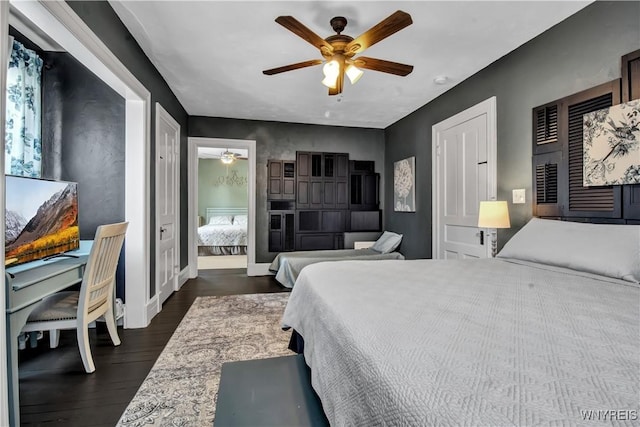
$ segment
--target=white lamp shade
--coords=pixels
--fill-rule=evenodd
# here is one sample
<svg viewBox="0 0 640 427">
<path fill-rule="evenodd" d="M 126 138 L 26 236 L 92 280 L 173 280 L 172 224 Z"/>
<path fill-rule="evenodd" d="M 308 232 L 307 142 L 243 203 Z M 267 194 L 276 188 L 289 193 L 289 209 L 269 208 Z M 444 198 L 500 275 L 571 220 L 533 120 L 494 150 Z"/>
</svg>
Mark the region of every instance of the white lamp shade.
<svg viewBox="0 0 640 427">
<path fill-rule="evenodd" d="M 321 83 L 330 88 L 336 88 L 338 76 L 340 72 L 340 66 L 337 60 L 333 59 L 333 60 L 327 62 L 323 67 L 323 73 L 325 77 Z"/>
<path fill-rule="evenodd" d="M 358 68 L 355 65 L 352 64 L 348 65 L 346 69 L 346 73 L 351 83 L 351 84 L 355 84 L 360 78 L 363 74 L 363 71 Z"/>
<path fill-rule="evenodd" d="M 478 227 L 481 228 L 510 228 L 510 222 L 507 201 L 481 201 L 479 210 Z"/>
</svg>

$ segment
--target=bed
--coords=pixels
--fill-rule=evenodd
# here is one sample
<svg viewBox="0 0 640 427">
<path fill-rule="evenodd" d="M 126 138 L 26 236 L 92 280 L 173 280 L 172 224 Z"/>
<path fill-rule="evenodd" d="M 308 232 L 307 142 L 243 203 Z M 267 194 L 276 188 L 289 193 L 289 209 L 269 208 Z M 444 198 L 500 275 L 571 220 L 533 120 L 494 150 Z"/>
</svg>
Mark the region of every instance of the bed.
<svg viewBox="0 0 640 427">
<path fill-rule="evenodd" d="M 611 417 L 616 415 L 619 426 L 637 424 L 640 398 L 640 226 L 595 226 L 612 228 L 593 231 L 570 225 L 568 232 L 555 230 L 554 225 L 532 221 L 515 235 L 496 259 L 381 261 L 348 261 L 308 265 L 299 275 L 282 319 L 283 328 L 293 328 L 304 340 L 304 357 L 311 370 L 312 384 L 332 425 L 581 425 L 588 416 L 611 426 Z"/>
<path fill-rule="evenodd" d="M 277 255 L 269 267 L 269 270 L 274 273 L 277 281 L 287 288 L 293 288 L 297 278 L 303 268 L 309 265 L 321 262 L 331 262 L 349 260 L 400 260 L 405 259 L 403 255 L 395 250 L 400 244 L 402 235 L 385 231 L 372 247 L 361 249 L 325 250 L 311 251 L 284 252 Z"/>
<path fill-rule="evenodd" d="M 247 208 L 206 208 L 205 224 L 198 227 L 198 256 L 219 255 L 242 255 L 246 254 L 247 242 Z"/>
</svg>

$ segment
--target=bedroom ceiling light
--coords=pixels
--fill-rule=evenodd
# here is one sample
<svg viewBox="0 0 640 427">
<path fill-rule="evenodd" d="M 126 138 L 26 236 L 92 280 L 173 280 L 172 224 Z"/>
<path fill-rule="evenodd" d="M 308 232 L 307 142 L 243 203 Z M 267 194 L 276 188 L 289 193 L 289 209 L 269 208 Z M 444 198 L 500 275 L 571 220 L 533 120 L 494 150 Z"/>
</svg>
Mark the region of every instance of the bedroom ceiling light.
<svg viewBox="0 0 640 427">
<path fill-rule="evenodd" d="M 276 22 L 319 49 L 321 55 L 324 59 L 314 59 L 262 71 L 266 75 L 272 75 L 307 67 L 319 65 L 324 62 L 323 70 L 324 76 L 322 84 L 329 88 L 329 95 L 337 95 L 342 93 L 345 74 L 349 79 L 351 84 L 355 84 L 363 74 L 362 68 L 401 76 L 405 76 L 412 72 L 413 66 L 380 59 L 361 56 L 354 57 L 371 46 L 412 24 L 412 18 L 408 13 L 398 10 L 356 38 L 341 33 L 347 25 L 347 18 L 340 16 L 334 17 L 329 22 L 336 34 L 323 39 L 292 16 L 280 16 L 276 18 Z"/>
<path fill-rule="evenodd" d="M 352 84 L 355 84 L 361 78 L 364 73 L 352 63 L 347 63 L 350 61 L 345 61 L 344 55 L 334 55 L 323 67 L 323 73 L 325 77 L 322 81 L 322 84 L 329 88 L 334 89 L 341 85 L 341 81 L 344 81 L 343 73 L 346 74 Z M 345 70 L 345 63 L 348 64 Z"/>
<path fill-rule="evenodd" d="M 481 201 L 480 203 L 478 221 L 478 227 L 492 229 L 490 233 L 491 245 L 491 253 L 492 257 L 495 257 L 497 250 L 497 234 L 495 229 L 502 228 L 510 228 L 510 222 L 507 201 Z"/>
<path fill-rule="evenodd" d="M 225 164 L 230 164 L 234 162 L 236 158 L 235 154 L 231 152 L 227 149 L 226 151 L 221 154 L 220 160 Z"/>
<path fill-rule="evenodd" d="M 355 84 L 362 76 L 364 74 L 363 71 L 358 68 L 354 65 L 353 64 L 349 64 L 346 69 L 346 74 L 350 80 L 351 84 Z"/>
</svg>

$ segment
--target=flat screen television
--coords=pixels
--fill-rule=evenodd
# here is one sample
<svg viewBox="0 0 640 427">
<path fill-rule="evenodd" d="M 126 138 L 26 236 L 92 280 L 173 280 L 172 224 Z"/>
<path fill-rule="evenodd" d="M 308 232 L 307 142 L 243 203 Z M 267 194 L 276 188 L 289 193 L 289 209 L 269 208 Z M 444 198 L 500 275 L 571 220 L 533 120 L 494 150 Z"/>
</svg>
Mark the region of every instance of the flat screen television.
<svg viewBox="0 0 640 427">
<path fill-rule="evenodd" d="M 11 266 L 52 256 L 79 248 L 80 240 L 78 221 L 78 206 L 77 183 L 39 179 L 6 175 L 6 201 L 5 250 L 5 266 Z"/>
</svg>

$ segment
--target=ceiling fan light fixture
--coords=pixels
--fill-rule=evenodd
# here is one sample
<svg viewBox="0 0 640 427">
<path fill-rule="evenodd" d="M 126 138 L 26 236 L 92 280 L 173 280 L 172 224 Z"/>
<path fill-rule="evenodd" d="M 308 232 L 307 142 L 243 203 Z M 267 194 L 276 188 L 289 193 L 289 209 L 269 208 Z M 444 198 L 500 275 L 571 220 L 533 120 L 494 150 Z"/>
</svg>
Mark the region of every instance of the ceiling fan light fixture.
<svg viewBox="0 0 640 427">
<path fill-rule="evenodd" d="M 322 84 L 330 88 L 336 88 L 337 82 L 338 77 L 340 72 L 340 66 L 339 61 L 335 59 L 331 59 L 330 61 L 327 61 L 323 67 L 323 73 L 325 77 L 322 81 Z"/>
<path fill-rule="evenodd" d="M 227 165 L 233 163 L 235 159 L 235 154 L 227 150 L 221 154 L 220 161 L 221 159 L 222 163 L 227 164 Z"/>
<path fill-rule="evenodd" d="M 359 79 L 361 78 L 364 73 L 364 72 L 352 64 L 349 64 L 346 69 L 345 73 L 346 73 L 352 85 L 356 84 Z"/>
</svg>

